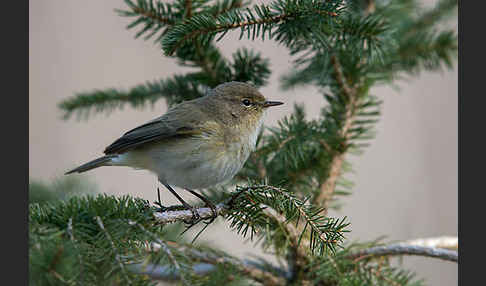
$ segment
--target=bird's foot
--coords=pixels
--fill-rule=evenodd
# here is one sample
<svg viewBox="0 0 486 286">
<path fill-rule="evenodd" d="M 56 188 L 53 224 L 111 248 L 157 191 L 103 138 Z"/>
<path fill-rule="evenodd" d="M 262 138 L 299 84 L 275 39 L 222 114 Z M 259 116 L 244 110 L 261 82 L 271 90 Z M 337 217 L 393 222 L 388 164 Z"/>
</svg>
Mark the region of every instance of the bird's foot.
<svg viewBox="0 0 486 286">
<path fill-rule="evenodd" d="M 210 208 L 212 213 L 211 216 L 205 219 L 204 223 L 208 225 L 212 223 L 218 216 L 218 213 L 216 209 L 216 206 L 208 200 L 206 203 L 206 206 Z M 210 221 L 205 221 L 208 220 Z"/>
<path fill-rule="evenodd" d="M 185 230 L 180 234 L 182 235 L 188 231 L 191 228 L 201 221 L 202 219 L 197 211 L 197 208 L 189 205 L 185 208 L 188 209 L 192 212 L 192 216 L 190 219 L 186 220 L 184 220 L 185 225 L 186 223 L 186 227 Z"/>
<path fill-rule="evenodd" d="M 195 191 L 186 188 L 187 191 L 196 196 L 204 202 L 206 207 L 208 207 L 211 209 L 212 215 L 204 220 L 210 220 L 208 221 L 204 221 L 204 223 L 208 225 L 209 224 L 211 223 L 217 218 L 218 214 L 216 208 L 216 207 L 212 202 L 202 195 L 195 192 Z"/>
<path fill-rule="evenodd" d="M 177 205 L 167 206 L 160 205 L 155 202 L 153 203 L 158 206 L 156 208 L 155 206 L 155 211 L 158 212 L 176 211 L 187 210 L 188 208 L 182 205 Z"/>
<path fill-rule="evenodd" d="M 193 207 L 189 205 L 186 205 L 185 208 L 186 209 L 190 210 L 192 214 L 192 216 L 190 219 L 184 220 L 184 223 L 189 226 L 187 227 L 189 228 L 193 226 L 202 220 L 202 219 L 199 214 L 196 207 Z"/>
</svg>

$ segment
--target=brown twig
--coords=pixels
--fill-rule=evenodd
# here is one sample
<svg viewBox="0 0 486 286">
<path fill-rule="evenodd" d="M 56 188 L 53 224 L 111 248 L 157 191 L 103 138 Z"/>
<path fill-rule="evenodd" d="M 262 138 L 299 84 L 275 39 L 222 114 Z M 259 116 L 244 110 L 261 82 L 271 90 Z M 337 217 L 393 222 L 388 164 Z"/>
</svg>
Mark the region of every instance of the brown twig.
<svg viewBox="0 0 486 286">
<path fill-rule="evenodd" d="M 355 95 L 355 91 L 349 86 L 345 77 L 343 73 L 341 65 L 336 55 L 332 55 L 331 58 L 331 62 L 333 66 L 334 72 L 334 76 L 336 80 L 342 89 L 345 96 L 346 96 L 350 99 Z"/>
<path fill-rule="evenodd" d="M 315 198 L 314 203 L 319 205 L 323 207 L 323 215 L 327 214 L 329 203 L 331 200 L 334 193 L 336 182 L 340 174 L 344 160 L 343 154 L 335 154 L 330 164 L 330 168 L 328 176 L 326 180 L 322 183 L 320 187 L 320 191 L 319 195 Z"/>
<path fill-rule="evenodd" d="M 330 240 L 326 238 L 326 234 L 321 231 L 317 225 L 306 213 L 303 208 L 297 205 L 295 205 L 299 212 L 301 216 L 305 219 L 306 223 L 307 224 L 317 233 L 322 242 L 335 244 L 338 241 L 334 240 Z M 290 195 L 284 192 L 280 189 L 276 187 L 270 186 L 264 186 L 267 188 L 274 191 L 278 192 L 292 201 L 295 199 L 290 196 Z M 298 229 L 298 232 L 300 232 L 300 229 Z"/>
<path fill-rule="evenodd" d="M 402 284 L 398 283 L 397 282 L 390 279 L 382 275 L 380 271 L 372 267 L 370 267 L 369 270 L 378 278 L 386 282 L 390 285 L 397 286 L 402 286 Z"/>
<path fill-rule="evenodd" d="M 338 59 L 335 55 L 331 56 L 331 60 L 334 70 L 334 78 L 341 88 L 343 94 L 348 100 L 344 117 L 344 123 L 338 135 L 345 140 L 345 145 L 349 134 L 349 130 L 353 124 L 355 110 L 358 102 L 356 92 L 347 82 Z M 314 203 L 321 205 L 324 209 L 326 215 L 329 203 L 334 193 L 336 182 L 340 175 L 344 161 L 344 152 L 334 152 L 330 165 L 328 177 L 320 186 L 320 194 L 314 199 Z"/>
<path fill-rule="evenodd" d="M 65 280 L 59 273 L 55 271 L 55 268 L 59 261 L 64 251 L 64 247 L 61 245 L 56 252 L 48 268 L 48 272 L 50 273 L 58 279 L 63 282 L 65 282 Z"/>
<path fill-rule="evenodd" d="M 328 143 L 321 139 L 320 138 L 319 142 L 324 148 L 328 153 L 333 153 L 333 151 L 331 147 L 330 147 Z"/>
<path fill-rule="evenodd" d="M 267 174 L 267 172 L 264 164 L 262 160 L 258 160 L 257 166 L 258 172 L 259 175 L 261 179 L 265 179 Z"/>
<path fill-rule="evenodd" d="M 289 136 L 283 140 L 279 145 L 276 150 L 276 152 L 280 151 L 285 145 L 285 144 L 291 140 L 292 140 L 296 137 L 294 136 Z"/>
<path fill-rule="evenodd" d="M 192 0 L 185 0 L 185 14 L 186 18 L 188 18 L 192 17 Z"/>
<path fill-rule="evenodd" d="M 294 265 L 300 268 L 304 266 L 308 263 L 306 247 L 303 243 L 299 243 L 300 234 L 297 228 L 293 224 L 289 223 L 285 217 L 278 213 L 272 208 L 268 206 L 264 206 L 265 208 L 263 212 L 268 217 L 272 218 L 279 223 L 279 224 L 287 234 L 290 240 L 292 253 L 293 253 Z"/>
<path fill-rule="evenodd" d="M 374 13 L 376 9 L 375 1 L 373 0 L 367 0 L 366 3 L 365 11 L 365 15 L 368 15 Z"/>
</svg>

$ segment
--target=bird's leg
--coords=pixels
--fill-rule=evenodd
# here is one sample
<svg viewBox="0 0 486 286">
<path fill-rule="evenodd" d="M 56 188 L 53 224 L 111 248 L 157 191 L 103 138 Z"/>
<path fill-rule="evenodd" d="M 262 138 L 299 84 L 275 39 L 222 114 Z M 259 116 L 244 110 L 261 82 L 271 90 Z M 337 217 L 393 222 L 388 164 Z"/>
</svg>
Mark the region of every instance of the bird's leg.
<svg viewBox="0 0 486 286">
<path fill-rule="evenodd" d="M 166 207 L 162 205 L 160 195 L 160 191 L 158 187 L 157 189 L 157 194 L 158 200 L 153 202 L 159 208 L 155 211 L 161 212 L 177 210 L 183 210 L 187 209 L 187 207 L 183 205 L 179 205 Z"/>
<path fill-rule="evenodd" d="M 190 189 L 188 189 L 186 188 L 187 191 L 201 199 L 206 205 L 208 207 L 211 209 L 212 214 L 209 221 L 204 223 L 209 224 L 211 223 L 217 218 L 218 214 L 216 210 L 216 206 L 210 201 L 205 197 Z"/>
<path fill-rule="evenodd" d="M 174 191 L 170 185 L 163 183 L 166 188 L 182 203 L 182 205 L 191 211 L 193 216 L 192 217 L 189 221 L 184 221 L 185 223 L 190 225 L 191 226 L 192 226 L 198 223 L 201 219 L 198 213 L 196 208 L 190 205 L 186 202 Z"/>
<path fill-rule="evenodd" d="M 155 202 L 153 203 L 159 207 L 157 211 L 162 212 L 168 209 L 162 205 L 160 195 L 160 191 L 158 187 L 157 188 L 157 199 L 158 197 L 157 201 L 153 201 Z"/>
</svg>

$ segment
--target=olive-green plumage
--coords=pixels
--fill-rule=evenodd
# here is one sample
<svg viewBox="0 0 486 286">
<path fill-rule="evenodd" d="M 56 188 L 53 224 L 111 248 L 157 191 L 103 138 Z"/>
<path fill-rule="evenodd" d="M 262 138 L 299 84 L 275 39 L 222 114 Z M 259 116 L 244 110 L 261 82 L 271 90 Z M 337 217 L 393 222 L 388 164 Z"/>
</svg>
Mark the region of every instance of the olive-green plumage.
<svg viewBox="0 0 486 286">
<path fill-rule="evenodd" d="M 189 189 L 205 188 L 229 180 L 242 168 L 250 153 L 254 150 L 258 133 L 262 123 L 263 114 L 267 107 L 279 105 L 283 103 L 269 101 L 252 85 L 239 82 L 228 82 L 208 91 L 206 96 L 179 104 L 170 109 L 162 116 L 129 131 L 105 149 L 105 156 L 87 163 L 67 173 L 82 172 L 102 166 L 129 166 L 139 169 L 146 169 L 156 174 L 162 183 Z"/>
</svg>

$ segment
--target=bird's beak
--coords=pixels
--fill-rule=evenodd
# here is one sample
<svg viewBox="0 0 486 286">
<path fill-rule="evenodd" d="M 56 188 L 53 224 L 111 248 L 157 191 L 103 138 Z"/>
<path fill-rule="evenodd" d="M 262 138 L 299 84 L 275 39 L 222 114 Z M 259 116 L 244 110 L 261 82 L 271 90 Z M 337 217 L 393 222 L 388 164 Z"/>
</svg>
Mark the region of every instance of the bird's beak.
<svg viewBox="0 0 486 286">
<path fill-rule="evenodd" d="M 284 104 L 283 102 L 275 101 L 265 101 L 263 105 L 264 109 L 265 108 L 273 106 L 276 106 Z"/>
</svg>

